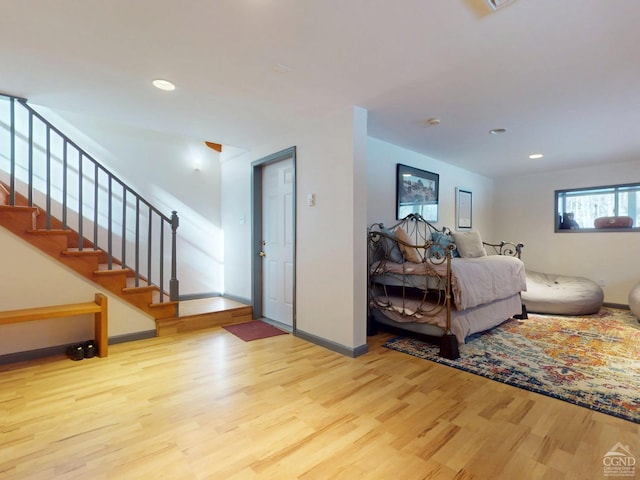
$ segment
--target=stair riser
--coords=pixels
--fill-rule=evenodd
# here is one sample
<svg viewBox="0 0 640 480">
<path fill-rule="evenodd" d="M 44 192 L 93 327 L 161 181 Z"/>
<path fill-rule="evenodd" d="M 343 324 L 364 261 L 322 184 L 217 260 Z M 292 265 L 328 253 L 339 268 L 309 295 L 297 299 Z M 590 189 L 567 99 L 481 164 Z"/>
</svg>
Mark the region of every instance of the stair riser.
<svg viewBox="0 0 640 480">
<path fill-rule="evenodd" d="M 59 257 L 61 252 L 67 248 L 67 237 L 65 234 L 51 235 L 45 235 L 31 234 L 27 233 L 26 239 L 30 243 L 38 248 L 55 257 Z"/>
<path fill-rule="evenodd" d="M 152 291 L 144 291 L 139 293 L 124 293 L 123 297 L 130 303 L 140 308 L 147 310 L 152 302 Z"/>
<path fill-rule="evenodd" d="M 110 291 L 118 295 L 122 295 L 122 290 L 125 286 L 126 282 L 125 274 L 119 275 L 96 275 L 95 272 L 92 276 L 92 280 L 105 288 Z"/>
<path fill-rule="evenodd" d="M 2 225 L 9 230 L 21 236 L 28 230 L 32 230 L 36 228 L 35 221 L 35 209 L 24 209 L 4 209 L 0 210 L 0 217 Z"/>
<path fill-rule="evenodd" d="M 160 320 L 172 318 L 175 318 L 177 313 L 177 306 L 171 302 L 166 304 L 154 304 L 149 307 L 149 312 L 156 320 Z"/>
<path fill-rule="evenodd" d="M 58 257 L 64 264 L 73 269 L 82 275 L 90 279 L 95 281 L 95 277 L 93 273 L 98 269 L 99 260 L 95 257 L 83 256 L 82 257 L 61 255 Z"/>
<path fill-rule="evenodd" d="M 246 308 L 224 311 L 210 313 L 187 317 L 175 318 L 171 318 L 156 320 L 156 332 L 158 336 L 168 335 L 222 326 L 236 323 L 240 323 L 252 320 L 252 310 L 250 306 Z"/>
</svg>

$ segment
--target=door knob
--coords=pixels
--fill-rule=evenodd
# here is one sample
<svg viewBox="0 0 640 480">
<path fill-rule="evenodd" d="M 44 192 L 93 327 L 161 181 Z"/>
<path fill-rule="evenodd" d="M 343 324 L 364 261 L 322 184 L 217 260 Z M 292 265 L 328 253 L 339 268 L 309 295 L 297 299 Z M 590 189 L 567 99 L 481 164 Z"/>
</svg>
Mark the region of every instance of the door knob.
<svg viewBox="0 0 640 480">
<path fill-rule="evenodd" d="M 264 251 L 260 251 L 259 254 L 259 256 L 264 257 L 266 256 L 266 253 Z"/>
</svg>

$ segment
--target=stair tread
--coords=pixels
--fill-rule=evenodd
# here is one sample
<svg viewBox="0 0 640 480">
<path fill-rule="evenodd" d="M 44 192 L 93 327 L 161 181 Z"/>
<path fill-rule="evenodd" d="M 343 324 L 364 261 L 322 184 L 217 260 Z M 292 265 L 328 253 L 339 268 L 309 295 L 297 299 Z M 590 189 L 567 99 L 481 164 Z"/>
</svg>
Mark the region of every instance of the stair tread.
<svg viewBox="0 0 640 480">
<path fill-rule="evenodd" d="M 165 301 L 161 303 L 157 302 L 158 303 L 151 303 L 149 306 L 152 308 L 156 308 L 170 305 L 172 306 L 177 305 L 180 303 L 177 301 L 165 300 Z"/>
<path fill-rule="evenodd" d="M 251 306 L 225 297 L 219 296 L 217 297 L 213 297 L 190 300 L 184 300 L 179 302 L 180 310 L 180 316 L 191 316 L 217 312 L 241 309 L 251 309 Z"/>
<path fill-rule="evenodd" d="M 68 235 L 76 233 L 72 231 L 67 229 L 29 229 L 26 233 L 45 235 L 52 234 L 50 235 L 63 234 Z"/>
<path fill-rule="evenodd" d="M 64 255 L 72 256 L 89 255 L 99 255 L 105 253 L 99 249 L 96 250 L 92 248 L 84 248 L 82 251 L 78 248 L 68 248 L 60 253 Z"/>
<path fill-rule="evenodd" d="M 18 211 L 22 211 L 26 212 L 29 211 L 36 212 L 40 210 L 36 207 L 31 207 L 24 205 L 0 205 L 0 210 L 10 211 L 11 210 Z"/>
<path fill-rule="evenodd" d="M 133 272 L 128 268 L 123 268 L 119 265 L 113 265 L 110 270 L 106 265 L 99 264 L 97 270 L 93 274 L 100 275 L 129 275 Z"/>
<path fill-rule="evenodd" d="M 132 294 L 150 291 L 157 290 L 157 287 L 153 285 L 149 285 L 145 284 L 146 285 L 132 286 L 124 287 L 122 290 L 123 293 L 134 293 Z"/>
</svg>

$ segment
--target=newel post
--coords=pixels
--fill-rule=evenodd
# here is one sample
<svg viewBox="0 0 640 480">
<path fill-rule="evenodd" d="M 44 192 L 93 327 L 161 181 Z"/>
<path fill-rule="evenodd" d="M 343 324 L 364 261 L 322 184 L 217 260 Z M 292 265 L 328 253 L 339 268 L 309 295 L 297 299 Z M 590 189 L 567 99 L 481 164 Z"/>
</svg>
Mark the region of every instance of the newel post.
<svg viewBox="0 0 640 480">
<path fill-rule="evenodd" d="M 171 272 L 170 287 L 170 301 L 177 301 L 179 297 L 179 283 L 177 277 L 177 258 L 176 237 L 177 229 L 179 225 L 179 221 L 178 216 L 176 211 L 173 211 L 171 218 L 172 240 Z"/>
</svg>

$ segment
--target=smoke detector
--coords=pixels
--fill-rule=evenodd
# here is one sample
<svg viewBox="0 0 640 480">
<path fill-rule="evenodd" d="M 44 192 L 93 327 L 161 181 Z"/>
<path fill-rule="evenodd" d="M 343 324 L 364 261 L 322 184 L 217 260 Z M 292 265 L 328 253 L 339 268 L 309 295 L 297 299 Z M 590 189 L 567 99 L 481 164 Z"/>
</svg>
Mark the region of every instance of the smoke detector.
<svg viewBox="0 0 640 480">
<path fill-rule="evenodd" d="M 491 9 L 495 11 L 515 2 L 515 0 L 485 0 Z"/>
</svg>

